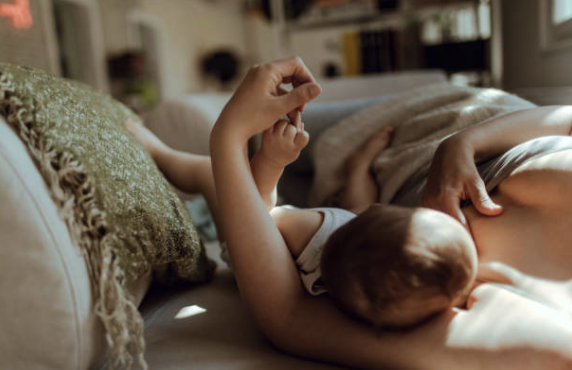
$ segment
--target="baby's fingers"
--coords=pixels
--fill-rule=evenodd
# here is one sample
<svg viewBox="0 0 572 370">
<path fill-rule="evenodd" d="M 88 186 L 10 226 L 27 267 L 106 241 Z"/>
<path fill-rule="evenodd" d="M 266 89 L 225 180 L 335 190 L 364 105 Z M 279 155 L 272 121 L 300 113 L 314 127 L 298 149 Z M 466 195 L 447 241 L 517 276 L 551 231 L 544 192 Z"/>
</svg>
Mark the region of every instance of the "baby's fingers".
<svg viewBox="0 0 572 370">
<path fill-rule="evenodd" d="M 296 135 L 294 139 L 294 143 L 297 149 L 301 150 L 303 148 L 309 143 L 309 133 L 303 129 L 303 125 L 302 123 L 302 128 Z"/>
<path fill-rule="evenodd" d="M 289 122 L 284 130 L 284 131 L 283 135 L 287 142 L 293 142 L 298 131 L 296 127 L 290 123 Z"/>
<path fill-rule="evenodd" d="M 273 128 L 273 132 L 279 135 L 284 135 L 286 130 L 290 125 L 289 122 L 283 119 L 280 120 L 274 124 Z"/>
</svg>

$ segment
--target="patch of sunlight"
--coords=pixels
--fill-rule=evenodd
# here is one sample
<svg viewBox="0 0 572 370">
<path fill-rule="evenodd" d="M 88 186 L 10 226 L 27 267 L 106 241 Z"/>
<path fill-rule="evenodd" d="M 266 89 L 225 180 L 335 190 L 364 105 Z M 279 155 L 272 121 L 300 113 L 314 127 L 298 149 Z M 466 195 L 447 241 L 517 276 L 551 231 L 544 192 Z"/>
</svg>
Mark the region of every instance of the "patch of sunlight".
<svg viewBox="0 0 572 370">
<path fill-rule="evenodd" d="M 183 319 L 203 313 L 207 311 L 207 310 L 201 307 L 196 305 L 191 305 L 193 306 L 182 307 L 174 318 L 177 319 Z"/>
</svg>

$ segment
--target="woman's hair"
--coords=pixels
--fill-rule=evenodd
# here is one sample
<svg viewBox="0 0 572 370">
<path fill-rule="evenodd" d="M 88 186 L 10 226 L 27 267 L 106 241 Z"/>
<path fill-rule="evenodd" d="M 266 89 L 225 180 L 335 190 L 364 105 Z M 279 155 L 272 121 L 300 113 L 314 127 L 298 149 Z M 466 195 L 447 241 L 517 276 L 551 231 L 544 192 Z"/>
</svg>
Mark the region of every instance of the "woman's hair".
<svg viewBox="0 0 572 370">
<path fill-rule="evenodd" d="M 325 245 L 321 262 L 322 278 L 329 294 L 343 311 L 377 326 L 406 326 L 414 324 L 449 306 L 454 299 L 465 292 L 473 277 L 472 265 L 465 248 L 459 246 L 466 241 L 456 236 L 455 230 L 447 230 L 447 224 L 436 230 L 434 225 L 417 221 L 415 216 L 419 209 L 384 205 L 372 207 L 334 232 Z"/>
</svg>

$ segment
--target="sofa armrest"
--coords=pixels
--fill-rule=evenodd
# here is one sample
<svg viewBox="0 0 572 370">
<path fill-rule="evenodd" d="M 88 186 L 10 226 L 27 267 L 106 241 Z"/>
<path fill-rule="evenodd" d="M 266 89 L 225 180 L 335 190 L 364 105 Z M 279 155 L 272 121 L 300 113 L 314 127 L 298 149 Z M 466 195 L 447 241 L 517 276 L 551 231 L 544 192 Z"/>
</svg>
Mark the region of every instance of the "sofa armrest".
<svg viewBox="0 0 572 370">
<path fill-rule="evenodd" d="M 0 247 L 0 294 L 2 298 L 0 311 L 0 369 L 29 370 L 85 370 L 95 368 L 105 357 L 106 346 L 103 326 L 93 309 L 94 303 L 88 271 L 81 249 L 73 242 L 66 224 L 61 218 L 42 177 L 19 138 L 0 115 L 0 209 L 0 233 L 2 240 Z M 128 288 L 138 304 L 150 285 L 150 275 L 138 281 Z"/>
</svg>

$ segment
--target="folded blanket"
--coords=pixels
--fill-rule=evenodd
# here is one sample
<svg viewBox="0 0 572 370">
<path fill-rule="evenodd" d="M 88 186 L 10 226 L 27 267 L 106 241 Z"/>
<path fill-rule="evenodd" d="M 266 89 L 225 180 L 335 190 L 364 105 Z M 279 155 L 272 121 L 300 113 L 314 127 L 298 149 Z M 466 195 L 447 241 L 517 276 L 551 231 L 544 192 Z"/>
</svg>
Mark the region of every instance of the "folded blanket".
<svg viewBox="0 0 572 370">
<path fill-rule="evenodd" d="M 444 83 L 440 83 L 419 88 L 380 103 L 364 110 L 340 122 L 323 133 L 315 144 L 312 153 L 315 175 L 309 199 L 309 206 L 319 206 L 328 204 L 328 200 L 344 187 L 345 177 L 343 165 L 346 158 L 368 139 L 374 133 L 384 127 L 389 126 L 394 128 L 394 134 L 390 148 L 386 149 L 374 160 L 373 168 L 380 191 L 379 202 L 389 203 L 405 182 L 412 176 L 429 167 L 435 151 L 442 140 L 463 129 L 503 114 L 515 111 L 534 107 L 535 105 L 514 95 L 499 90 L 456 86 Z"/>
</svg>

